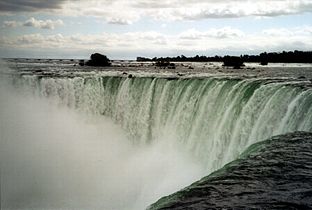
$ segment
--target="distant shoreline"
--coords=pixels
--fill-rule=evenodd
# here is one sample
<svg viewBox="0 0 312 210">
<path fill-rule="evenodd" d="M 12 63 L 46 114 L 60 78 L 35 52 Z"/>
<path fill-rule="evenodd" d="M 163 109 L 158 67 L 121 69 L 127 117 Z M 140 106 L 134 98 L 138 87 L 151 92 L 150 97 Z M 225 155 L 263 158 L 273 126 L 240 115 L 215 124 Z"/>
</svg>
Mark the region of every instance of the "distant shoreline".
<svg viewBox="0 0 312 210">
<path fill-rule="evenodd" d="M 171 62 L 223 62 L 230 59 L 239 59 L 243 62 L 255 62 L 264 64 L 271 63 L 312 63 L 312 51 L 300 51 L 294 50 L 296 51 L 271 52 L 267 53 L 267 52 L 260 53 L 259 55 L 248 55 L 246 54 L 238 56 L 229 56 L 231 55 L 220 56 L 216 55 L 212 57 L 201 55 L 202 56 L 197 55 L 193 57 L 187 57 L 183 55 L 175 57 L 164 57 L 156 58 L 158 57 L 151 58 L 139 57 L 135 60 L 143 62 L 146 61 L 160 61 L 165 60 Z"/>
<path fill-rule="evenodd" d="M 230 58 L 237 58 L 241 59 L 244 63 L 260 63 L 264 62 L 273 63 L 312 63 L 312 51 L 299 51 L 295 50 L 295 51 L 271 52 L 267 53 L 267 52 L 260 53 L 259 55 L 248 55 L 246 54 L 238 56 L 233 56 L 229 55 L 221 56 L 217 55 L 213 56 L 196 55 L 192 57 L 189 57 L 182 55 L 174 57 L 156 57 L 152 58 L 146 57 L 138 57 L 135 59 L 112 59 L 111 62 L 121 62 L 119 61 L 131 62 L 135 61 L 140 62 L 155 62 L 159 61 L 164 60 L 171 62 L 224 62 L 225 59 Z M 28 61 L 35 60 L 42 61 L 46 60 L 61 61 L 72 61 L 87 60 L 87 58 L 43 58 L 37 57 L 39 58 L 33 57 L 29 58 L 25 57 L 8 57 L 6 58 L 0 58 L 0 59 L 11 60 L 30 60 Z"/>
</svg>

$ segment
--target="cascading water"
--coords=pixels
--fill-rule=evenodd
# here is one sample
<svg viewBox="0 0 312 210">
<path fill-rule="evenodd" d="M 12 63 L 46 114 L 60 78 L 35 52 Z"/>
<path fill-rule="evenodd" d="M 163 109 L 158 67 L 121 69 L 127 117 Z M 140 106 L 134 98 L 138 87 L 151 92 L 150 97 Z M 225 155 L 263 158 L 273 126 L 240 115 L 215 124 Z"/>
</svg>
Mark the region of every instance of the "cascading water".
<svg viewBox="0 0 312 210">
<path fill-rule="evenodd" d="M 185 78 L 141 77 L 103 76 L 99 73 L 82 75 L 42 74 L 41 70 L 36 73 L 17 74 L 12 81 L 18 93 L 1 85 L 0 96 L 6 100 L 0 100 L 1 168 L 1 199 L 4 209 L 57 209 L 61 208 L 74 209 L 142 209 L 162 196 L 175 192 L 234 159 L 250 145 L 274 135 L 295 131 L 312 131 L 312 89 L 305 87 L 303 81 L 266 79 L 262 78 L 257 79 L 219 78 L 210 77 L 202 78 Z"/>
<path fill-rule="evenodd" d="M 196 78 L 184 79 L 149 78 L 97 77 L 97 76 L 85 78 L 80 77 L 72 78 L 38 78 L 34 76 L 26 76 L 21 82 L 37 95 L 51 97 L 57 102 L 89 113 L 100 114 L 110 117 L 124 128 L 131 139 L 139 143 L 148 143 L 167 138 L 181 145 L 189 151 L 203 163 L 208 171 L 215 170 L 234 158 L 248 146 L 258 141 L 266 139 L 271 136 L 294 131 L 312 131 L 312 90 L 295 85 L 297 82 L 260 79 L 222 79 L 212 78 L 200 79 Z"/>
<path fill-rule="evenodd" d="M 0 122 L 1 198 L 0 206 L 2 210 L 29 209 L 33 210 L 50 209 L 89 209 L 134 210 L 143 209 L 160 197 L 166 194 L 172 193 L 201 177 L 205 174 L 200 165 L 193 160 L 191 156 L 184 152 L 177 146 L 168 146 L 164 141 L 146 145 L 140 145 L 132 144 L 126 136 L 126 132 L 108 118 L 100 115 L 90 115 L 75 111 L 66 107 L 54 104 L 54 100 L 43 98 L 34 97 L 26 91 L 17 92 L 9 87 L 0 79 Z M 54 86 L 49 86 L 51 91 Z"/>
</svg>

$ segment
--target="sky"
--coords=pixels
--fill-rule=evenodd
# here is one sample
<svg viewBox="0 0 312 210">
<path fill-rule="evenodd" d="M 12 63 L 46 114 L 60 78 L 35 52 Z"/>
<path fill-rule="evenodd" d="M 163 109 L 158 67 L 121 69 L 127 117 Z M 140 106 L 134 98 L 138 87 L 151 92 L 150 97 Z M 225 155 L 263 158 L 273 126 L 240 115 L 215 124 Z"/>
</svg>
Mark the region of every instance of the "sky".
<svg viewBox="0 0 312 210">
<path fill-rule="evenodd" d="M 262 52 L 300 50 L 312 50 L 312 0 L 126 0 L 11 0 L 0 0 L 0 57 L 70 58 L 88 58 L 92 52 L 98 52 L 106 55 L 112 59 L 134 59 L 138 56 L 151 57 L 186 55 L 187 56 L 201 55 L 212 56 L 217 54 L 222 55 L 258 54 Z"/>
</svg>

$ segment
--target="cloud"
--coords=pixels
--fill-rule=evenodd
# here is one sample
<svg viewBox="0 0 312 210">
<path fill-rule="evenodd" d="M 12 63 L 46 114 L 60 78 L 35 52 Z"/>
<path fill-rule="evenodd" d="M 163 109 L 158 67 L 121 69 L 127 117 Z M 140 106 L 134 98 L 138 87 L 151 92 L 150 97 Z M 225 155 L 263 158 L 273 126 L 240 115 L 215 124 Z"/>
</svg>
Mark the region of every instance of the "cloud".
<svg viewBox="0 0 312 210">
<path fill-rule="evenodd" d="M 133 21 L 121 18 L 117 18 L 111 17 L 106 19 L 107 23 L 111 24 L 122 25 L 128 25 L 133 23 Z"/>
<path fill-rule="evenodd" d="M 193 0 L 189 1 L 185 0 L 165 0 L 161 1 L 157 0 L 140 0 L 127 2 L 120 0 L 116 0 L 112 5 L 103 7 L 104 5 L 97 7 L 98 11 L 104 11 L 110 8 L 116 18 L 123 17 L 122 19 L 126 19 L 131 22 L 147 17 L 151 17 L 157 20 L 175 21 L 209 19 L 228 18 L 235 18 L 251 16 L 260 17 L 273 17 L 277 16 L 299 14 L 308 12 L 312 12 L 312 1 L 308 0 L 260 0 L 256 1 L 240 0 L 221 0 L 217 1 L 207 0 Z M 139 17 L 132 18 L 132 16 L 124 18 L 124 11 L 131 13 L 137 14 Z M 105 18 L 109 17 L 109 14 L 102 12 L 97 13 L 97 15 L 102 14 Z M 88 14 L 92 16 L 92 13 L 85 12 L 84 14 Z M 79 7 L 82 8 L 89 8 L 87 7 Z"/>
<path fill-rule="evenodd" d="M 119 34 L 120 33 L 112 33 L 90 34 L 77 34 L 73 35 L 65 36 L 61 34 L 49 35 L 45 36 L 38 33 L 34 34 L 30 34 L 14 37 L 2 37 L 2 40 L 0 40 L 0 46 L 8 48 L 9 47 L 20 49 L 40 49 L 55 49 L 64 50 L 68 49 L 75 50 L 91 50 L 89 49 L 100 50 L 106 49 L 109 51 L 121 50 L 131 51 L 135 50 L 154 49 L 159 48 L 164 49 L 168 47 L 168 41 L 166 35 L 157 32 L 151 31 L 146 32 L 131 32 Z"/>
<path fill-rule="evenodd" d="M 114 0 L 101 0 L 103 1 L 96 0 L 92 0 L 88 1 L 84 0 L 78 1 L 69 1 L 64 5 L 64 9 L 62 11 L 63 14 L 66 15 L 70 14 L 72 16 L 80 16 L 95 17 L 104 19 L 107 23 L 111 24 L 124 25 L 128 25 L 134 22 L 139 20 L 142 16 L 142 12 L 130 7 L 127 1 L 118 0 L 112 1 Z"/>
<path fill-rule="evenodd" d="M 55 27 L 64 25 L 63 21 L 59 19 L 57 20 L 38 20 L 33 17 L 31 17 L 31 18 L 27 20 L 22 24 L 23 26 L 39 28 L 44 29 L 54 29 Z"/>
<path fill-rule="evenodd" d="M 153 31 L 118 33 L 84 34 L 67 35 L 57 34 L 45 36 L 41 34 L 31 34 L 14 37 L 7 36 L 0 39 L 0 48 L 14 49 L 32 51 L 36 50 L 62 52 L 72 52 L 73 55 L 79 52 L 102 51 L 112 53 L 119 52 L 115 54 L 121 55 L 125 54 L 134 56 L 141 55 L 146 55 L 155 56 L 155 52 L 164 56 L 174 52 L 175 55 L 188 52 L 194 54 L 201 52 L 209 53 L 217 51 L 225 54 L 230 51 L 243 52 L 254 52 L 284 50 L 310 50 L 312 47 L 312 26 L 303 26 L 288 29 L 290 33 L 285 33 L 284 29 L 268 29 L 256 34 L 247 33 L 237 29 L 228 27 L 209 29 L 205 31 L 199 31 L 192 29 L 173 35 Z"/>
<path fill-rule="evenodd" d="M 18 11 L 29 12 L 39 12 L 59 10 L 58 13 L 66 16 L 90 16 L 102 18 L 109 23 L 114 24 L 130 24 L 141 19 L 148 18 L 153 18 L 157 20 L 174 21 L 209 19 L 228 18 L 235 18 L 251 16 L 258 17 L 270 17 L 308 13 L 312 12 L 312 0 L 259 0 L 255 1 L 245 0 L 161 0 L 136 0 L 132 1 L 118 0 L 53 0 L 49 1 L 31 0 L 0 0 L 0 11 L 5 12 L 14 12 Z"/>
<path fill-rule="evenodd" d="M 219 28 L 217 29 L 213 28 L 203 32 L 195 30 L 196 29 L 191 29 L 181 33 L 179 36 L 182 39 L 188 39 L 195 40 L 209 38 L 213 38 L 222 39 L 231 38 L 240 37 L 244 36 L 244 32 L 240 31 L 242 30 L 232 28 L 230 27 L 222 27 L 224 28 Z"/>
<path fill-rule="evenodd" d="M 262 31 L 262 32 L 264 35 L 273 36 L 293 36 L 295 33 L 288 29 L 284 28 L 274 28 L 270 29 L 267 29 Z"/>
<path fill-rule="evenodd" d="M 274 28 L 266 29 L 262 31 L 263 34 L 268 36 L 281 37 L 298 36 L 312 36 L 312 26 L 300 26 L 302 27 L 286 28 Z"/>
<path fill-rule="evenodd" d="M 62 4 L 67 0 L 50 0 L 46 1 L 36 0 L 0 0 L 0 11 L 5 12 L 29 12 L 40 11 L 48 9 L 61 9 Z"/>
<path fill-rule="evenodd" d="M 16 21 L 4 21 L 3 24 L 4 27 L 14 28 L 18 26 L 20 26 L 20 22 Z"/>
<path fill-rule="evenodd" d="M 49 20 L 51 19 L 45 20 L 38 20 L 33 17 L 32 17 L 24 22 L 14 21 L 4 21 L 3 24 L 4 27 L 19 27 L 17 26 L 33 27 L 43 29 L 54 29 L 59 26 L 63 26 L 64 25 L 63 21 L 59 19 L 55 20 Z"/>
<path fill-rule="evenodd" d="M 199 1 L 184 1 L 184 3 L 179 3 L 175 1 L 171 1 L 171 6 L 167 5 L 164 5 L 163 10 L 157 9 L 153 9 L 152 7 L 148 7 L 147 3 L 145 8 L 150 10 L 149 12 L 157 19 L 187 20 L 211 19 L 224 18 L 234 18 L 250 16 L 261 17 L 272 17 L 276 16 L 298 14 L 308 12 L 312 12 L 312 1 L 304 0 L 276 0 L 272 1 L 266 0 L 253 1 L 239 0 L 231 0 L 233 1 L 222 0 L 217 2 L 213 1 Z M 144 2 L 149 2 L 147 0 Z"/>
</svg>

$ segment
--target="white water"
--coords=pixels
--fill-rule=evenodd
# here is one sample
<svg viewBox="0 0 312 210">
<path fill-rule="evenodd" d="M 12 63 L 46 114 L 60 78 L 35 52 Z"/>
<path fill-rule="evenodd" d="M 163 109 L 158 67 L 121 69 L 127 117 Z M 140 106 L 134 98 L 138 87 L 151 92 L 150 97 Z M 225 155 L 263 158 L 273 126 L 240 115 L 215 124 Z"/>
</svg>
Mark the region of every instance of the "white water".
<svg viewBox="0 0 312 210">
<path fill-rule="evenodd" d="M 268 138 L 275 135 L 298 130 L 305 131 L 312 131 L 312 90 L 298 87 L 293 85 L 294 81 L 269 81 L 262 79 L 253 79 L 245 80 L 208 78 L 204 79 L 169 80 L 161 78 L 134 78 L 106 77 L 94 76 L 86 78 L 45 78 L 39 79 L 34 76 L 28 76 L 20 80 L 18 85 L 28 89 L 36 95 L 51 98 L 57 103 L 73 108 L 81 112 L 107 116 L 122 127 L 131 141 L 144 145 L 152 142 L 156 142 L 160 139 L 167 139 L 166 144 L 180 145 L 205 165 L 207 172 L 210 172 L 221 167 L 226 163 L 234 159 L 251 144 Z"/>
<path fill-rule="evenodd" d="M 1 154 L 4 161 L 4 178 L 11 181 L 3 181 L 5 192 L 3 200 L 6 206 L 37 208 L 94 209 L 142 209 L 159 198 L 183 187 L 234 159 L 251 144 L 268 138 L 273 135 L 299 130 L 312 132 L 312 90 L 291 85 L 294 81 L 269 81 L 262 79 L 250 79 L 246 80 L 209 78 L 202 79 L 169 80 L 161 78 L 137 78 L 103 77 L 95 75 L 91 77 L 61 78 L 39 78 L 35 76 L 26 76 L 15 81 L 15 86 L 22 87 L 22 93 L 30 93 L 25 97 L 1 90 L 1 111 L 1 133 L 3 141 L 0 148 L 5 148 Z M 17 179 L 21 183 L 17 185 L 5 183 L 14 183 Z"/>
<path fill-rule="evenodd" d="M 108 118 L 101 116 L 82 114 L 63 106 L 58 106 L 51 100 L 34 97 L 29 94 L 22 95 L 10 89 L 1 81 L 0 97 L 0 145 L 1 151 L 0 155 L 1 161 L 1 209 L 79 209 L 132 210 L 143 209 L 162 196 L 176 191 L 180 189 L 203 176 L 205 171 L 180 147 L 166 144 L 170 139 L 161 139 L 153 144 L 136 146 L 129 141 L 122 129 Z"/>
</svg>

